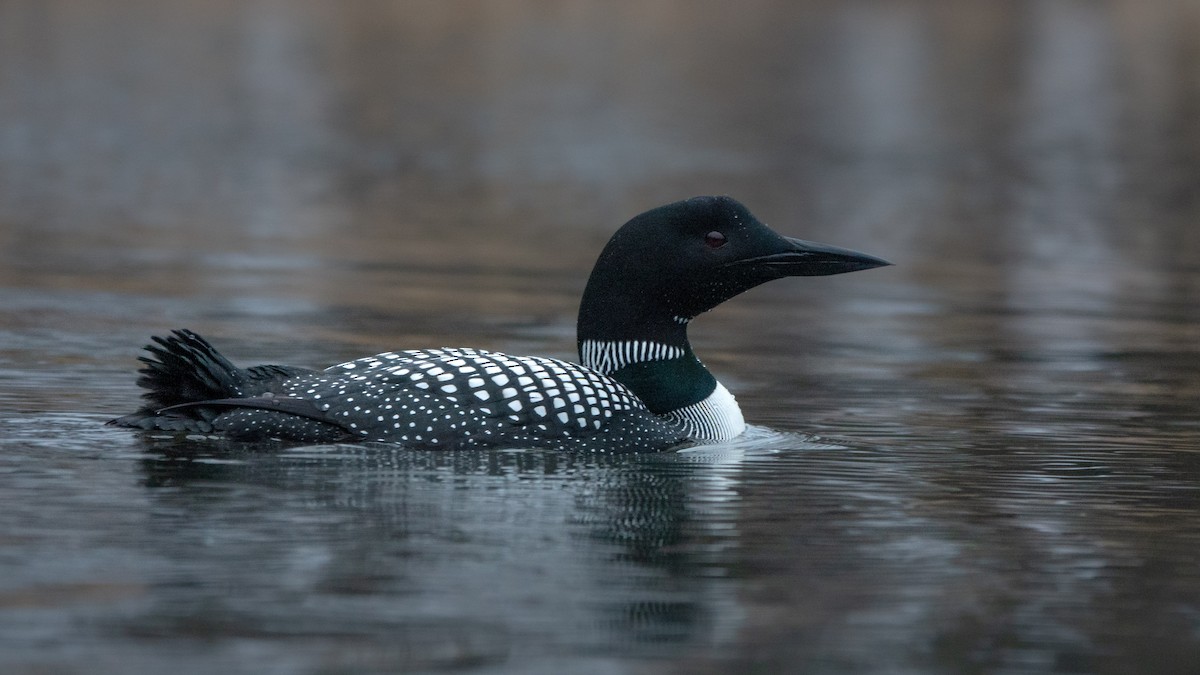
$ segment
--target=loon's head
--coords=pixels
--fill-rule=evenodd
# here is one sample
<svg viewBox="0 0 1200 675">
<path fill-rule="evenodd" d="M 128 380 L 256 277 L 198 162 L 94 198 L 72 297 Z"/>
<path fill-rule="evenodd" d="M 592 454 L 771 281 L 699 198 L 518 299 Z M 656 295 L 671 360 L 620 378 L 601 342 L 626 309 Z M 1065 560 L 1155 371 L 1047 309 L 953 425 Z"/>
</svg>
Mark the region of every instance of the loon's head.
<svg viewBox="0 0 1200 675">
<path fill-rule="evenodd" d="M 634 217 L 613 235 L 596 263 L 583 297 L 579 318 L 579 340 L 647 339 L 667 343 L 677 342 L 679 329 L 694 317 L 755 286 L 781 277 L 830 275 L 889 265 L 885 260 L 853 251 L 779 235 L 753 216 L 745 206 L 728 196 L 702 196 L 661 206 Z"/>
</svg>

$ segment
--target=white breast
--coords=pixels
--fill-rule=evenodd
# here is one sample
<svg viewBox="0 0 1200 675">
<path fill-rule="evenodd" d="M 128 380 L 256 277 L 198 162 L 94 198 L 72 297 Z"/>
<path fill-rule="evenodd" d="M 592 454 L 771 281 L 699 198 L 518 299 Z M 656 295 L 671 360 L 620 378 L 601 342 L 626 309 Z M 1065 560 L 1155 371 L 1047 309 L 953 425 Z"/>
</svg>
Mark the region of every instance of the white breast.
<svg viewBox="0 0 1200 675">
<path fill-rule="evenodd" d="M 706 399 L 667 414 L 666 416 L 682 424 L 694 439 L 704 441 L 719 441 L 732 439 L 745 431 L 746 427 L 742 413 L 734 397 L 719 381 L 714 391 Z"/>
</svg>

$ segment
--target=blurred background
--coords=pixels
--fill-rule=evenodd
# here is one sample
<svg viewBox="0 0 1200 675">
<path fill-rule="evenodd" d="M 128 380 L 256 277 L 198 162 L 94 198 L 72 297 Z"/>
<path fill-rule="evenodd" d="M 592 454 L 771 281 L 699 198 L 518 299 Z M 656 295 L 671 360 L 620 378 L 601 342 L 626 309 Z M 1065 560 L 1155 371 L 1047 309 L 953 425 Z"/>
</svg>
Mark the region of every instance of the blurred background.
<svg viewBox="0 0 1200 675">
<path fill-rule="evenodd" d="M 0 0 L 0 422 L 5 432 L 0 524 L 13 534 L 0 595 L 0 625 L 32 627 L 23 641 L 0 639 L 12 668 L 159 668 L 176 649 L 194 649 L 196 671 L 247 663 L 288 673 L 459 666 L 551 672 L 565 665 L 609 673 L 650 666 L 692 672 L 740 667 L 824 672 L 1189 672 L 1200 656 L 1200 460 L 1200 4 L 1192 0 L 753 0 L 555 1 Z M 388 349 L 459 345 L 574 359 L 574 315 L 590 266 L 609 235 L 630 216 L 663 203 L 710 192 L 733 195 L 781 233 L 871 252 L 897 265 L 860 274 L 779 282 L 752 291 L 693 323 L 695 351 L 739 398 L 750 422 L 794 437 L 747 449 L 752 459 L 576 469 L 428 459 L 388 463 L 391 489 L 346 497 L 336 486 L 379 477 L 379 458 L 325 466 L 327 481 L 296 478 L 309 460 L 242 458 L 243 474 L 174 473 L 174 455 L 98 425 L 136 405 L 135 354 L 150 335 L 185 326 L 207 335 L 237 361 L 319 366 Z M 378 598 L 401 551 L 347 549 L 346 533 L 400 538 L 420 512 L 430 533 L 498 508 L 481 494 L 508 473 L 555 477 L 563 499 L 499 525 L 510 538 L 533 522 L 547 531 L 541 544 L 567 556 L 579 539 L 643 547 L 568 564 L 574 576 L 515 605 L 546 621 L 452 642 L 452 655 L 419 653 L 425 638 L 360 662 L 344 655 L 413 628 L 382 611 L 338 634 L 347 613 L 310 616 L 304 633 L 321 653 L 293 652 L 295 634 L 262 625 L 309 609 L 283 580 L 252 578 L 209 588 L 237 547 L 185 574 L 194 551 L 125 512 L 128 503 L 185 511 L 229 488 L 228 515 L 276 505 L 278 523 L 355 503 L 343 529 L 311 533 L 333 562 L 321 563 L 272 531 L 243 533 L 279 544 L 243 561 L 302 559 L 336 577 L 349 564 L 356 584 L 305 586 L 305 593 Z M 433 563 L 466 555 L 511 562 L 481 569 L 514 587 L 537 588 L 527 560 L 484 532 L 421 543 Z M 449 609 L 416 611 L 417 633 L 444 647 L 446 629 L 428 616 L 506 615 L 471 591 L 439 596 L 481 570 L 405 578 Z M 460 475 L 479 503 L 429 515 L 409 485 L 429 471 Z M 622 612 L 567 621 L 535 599 L 582 587 L 581 607 L 609 593 L 624 599 Z M 677 596 L 639 605 L 667 581 L 629 581 L 612 561 L 665 575 Z M 240 583 L 261 590 L 252 607 L 213 612 Z M 802 433 L 837 439 L 857 450 L 797 452 Z M 232 525 L 212 514 L 190 524 L 198 546 Z M 166 605 L 212 621 L 159 624 Z M 164 485 L 197 493 L 163 506 Z M 620 507 L 594 519 L 594 499 Z M 298 503 L 258 500 L 296 490 Z M 602 623 L 607 637 L 573 641 Z M 531 498 L 509 483 L 506 500 Z"/>
</svg>

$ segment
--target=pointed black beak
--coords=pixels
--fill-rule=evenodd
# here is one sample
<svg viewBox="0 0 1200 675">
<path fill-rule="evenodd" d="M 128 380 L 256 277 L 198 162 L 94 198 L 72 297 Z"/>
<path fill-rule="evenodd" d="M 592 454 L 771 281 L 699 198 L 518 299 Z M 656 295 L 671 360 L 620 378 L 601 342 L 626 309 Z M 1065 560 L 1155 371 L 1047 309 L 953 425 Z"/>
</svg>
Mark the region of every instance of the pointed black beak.
<svg viewBox="0 0 1200 675">
<path fill-rule="evenodd" d="M 784 250 L 730 262 L 727 266 L 740 268 L 770 278 L 780 278 L 788 276 L 818 276 L 838 274 L 892 265 L 888 261 L 856 251 L 814 242 L 781 236 L 785 243 Z"/>
</svg>

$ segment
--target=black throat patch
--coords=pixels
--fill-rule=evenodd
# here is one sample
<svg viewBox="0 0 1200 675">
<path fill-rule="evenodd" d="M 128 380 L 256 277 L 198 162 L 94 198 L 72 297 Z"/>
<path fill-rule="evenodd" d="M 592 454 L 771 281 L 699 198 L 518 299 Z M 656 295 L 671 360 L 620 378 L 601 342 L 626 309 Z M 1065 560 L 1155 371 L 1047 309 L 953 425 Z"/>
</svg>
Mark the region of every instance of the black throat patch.
<svg viewBox="0 0 1200 675">
<path fill-rule="evenodd" d="M 716 390 L 717 380 L 688 349 L 683 356 L 672 359 L 630 363 L 609 375 L 629 387 L 654 414 L 666 414 L 704 400 Z"/>
</svg>

